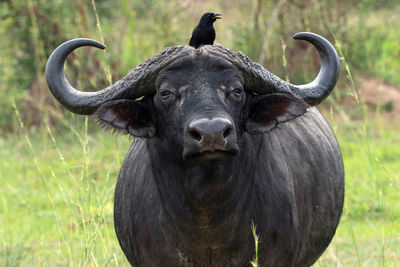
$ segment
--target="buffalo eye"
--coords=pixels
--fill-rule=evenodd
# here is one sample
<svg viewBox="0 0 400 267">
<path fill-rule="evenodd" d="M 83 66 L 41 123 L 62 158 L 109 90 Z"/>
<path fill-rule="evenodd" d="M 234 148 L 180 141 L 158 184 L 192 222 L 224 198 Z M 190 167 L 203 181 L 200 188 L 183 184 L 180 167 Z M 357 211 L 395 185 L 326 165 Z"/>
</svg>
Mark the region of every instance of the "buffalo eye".
<svg viewBox="0 0 400 267">
<path fill-rule="evenodd" d="M 232 94 L 237 97 L 240 97 L 242 93 L 243 90 L 239 88 L 236 88 L 232 90 Z"/>
<path fill-rule="evenodd" d="M 167 90 L 164 90 L 160 91 L 160 93 L 161 99 L 165 101 L 165 100 L 169 100 L 173 95 L 173 93 L 171 91 Z"/>
<path fill-rule="evenodd" d="M 234 88 L 230 90 L 229 94 L 228 94 L 231 99 L 235 101 L 240 101 L 242 99 L 243 95 L 243 89 L 240 87 L 238 86 L 234 86 L 236 87 L 232 87 Z"/>
</svg>

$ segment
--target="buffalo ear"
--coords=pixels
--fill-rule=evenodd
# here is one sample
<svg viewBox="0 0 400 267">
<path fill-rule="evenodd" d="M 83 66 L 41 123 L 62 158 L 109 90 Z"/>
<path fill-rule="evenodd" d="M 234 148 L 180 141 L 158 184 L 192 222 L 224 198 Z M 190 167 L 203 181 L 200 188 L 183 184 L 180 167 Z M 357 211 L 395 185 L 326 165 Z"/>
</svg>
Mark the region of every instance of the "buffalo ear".
<svg viewBox="0 0 400 267">
<path fill-rule="evenodd" d="M 125 100 L 121 100 L 111 101 L 106 103 L 99 108 L 96 113 L 99 119 L 106 124 L 111 126 L 117 130 L 123 130 L 136 137 L 145 137 L 149 138 L 155 136 L 155 126 L 151 104 L 145 99 L 139 101 Z"/>
<path fill-rule="evenodd" d="M 307 108 L 306 103 L 290 95 L 282 94 L 269 94 L 271 95 L 257 96 L 254 102 L 250 104 L 248 116 L 245 127 L 246 131 L 251 134 L 262 134 L 270 131 L 276 128 L 280 124 L 291 120 L 305 113 Z"/>
</svg>

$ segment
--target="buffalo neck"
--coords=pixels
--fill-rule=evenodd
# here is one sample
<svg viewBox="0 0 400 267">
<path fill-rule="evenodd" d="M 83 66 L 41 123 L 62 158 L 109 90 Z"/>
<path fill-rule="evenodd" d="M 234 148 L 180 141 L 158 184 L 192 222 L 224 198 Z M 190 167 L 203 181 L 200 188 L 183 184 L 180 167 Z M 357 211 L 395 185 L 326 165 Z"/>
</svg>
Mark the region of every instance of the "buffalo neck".
<svg viewBox="0 0 400 267">
<path fill-rule="evenodd" d="M 149 151 L 158 151 L 158 153 L 150 153 L 153 175 L 168 222 L 173 222 L 180 232 L 191 232 L 202 237 L 208 236 L 204 232 L 211 233 L 215 231 L 219 232 L 220 238 L 225 238 L 223 233 L 227 234 L 226 238 L 231 238 L 228 234 L 244 232 L 238 228 L 246 227 L 245 231 L 250 230 L 250 223 L 248 215 L 250 202 L 253 194 L 254 170 L 253 162 L 248 161 L 249 157 L 240 153 L 231 156 L 217 164 L 200 164 L 195 161 L 180 161 L 164 156 L 168 153 L 160 153 L 159 147 L 155 147 L 157 143 L 148 142 Z M 196 239 L 203 240 L 197 235 Z M 204 241 L 210 243 L 210 240 Z"/>
</svg>

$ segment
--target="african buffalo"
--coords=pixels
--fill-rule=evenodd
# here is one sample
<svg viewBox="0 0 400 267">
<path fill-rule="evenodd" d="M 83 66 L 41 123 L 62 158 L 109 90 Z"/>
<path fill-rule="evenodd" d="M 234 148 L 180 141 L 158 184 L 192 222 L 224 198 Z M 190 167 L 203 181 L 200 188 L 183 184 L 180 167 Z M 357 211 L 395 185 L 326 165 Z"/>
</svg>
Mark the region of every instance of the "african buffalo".
<svg viewBox="0 0 400 267">
<path fill-rule="evenodd" d="M 115 193 L 115 228 L 121 246 L 130 263 L 135 266 L 249 266 L 255 254 L 254 238 L 251 229 L 253 222 L 260 240 L 258 250 L 258 266 L 308 266 L 314 263 L 331 241 L 341 216 L 344 194 L 344 173 L 340 149 L 331 128 L 314 106 L 328 96 L 336 83 L 339 72 L 339 62 L 335 49 L 327 40 L 313 33 L 298 33 L 293 38 L 305 40 L 313 44 L 321 56 L 321 69 L 316 79 L 310 84 L 295 86 L 278 78 L 240 52 L 234 52 L 220 45 L 207 45 L 196 49 L 189 46 L 169 47 L 137 67 L 118 82 L 98 92 L 81 92 L 71 86 L 64 76 L 64 63 L 67 56 L 79 46 L 105 47 L 91 39 L 75 39 L 62 44 L 50 56 L 46 70 L 48 86 L 55 97 L 72 112 L 87 115 L 96 113 L 102 122 L 136 137 L 127 154 L 121 169 Z"/>
</svg>

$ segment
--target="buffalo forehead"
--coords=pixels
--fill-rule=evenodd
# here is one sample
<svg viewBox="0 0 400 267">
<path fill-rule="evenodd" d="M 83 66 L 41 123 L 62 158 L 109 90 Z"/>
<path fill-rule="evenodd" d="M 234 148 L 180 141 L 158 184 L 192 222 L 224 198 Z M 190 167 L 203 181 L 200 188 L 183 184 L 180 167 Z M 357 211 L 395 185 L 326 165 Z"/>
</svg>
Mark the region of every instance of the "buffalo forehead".
<svg viewBox="0 0 400 267">
<path fill-rule="evenodd" d="M 203 47 L 199 49 L 186 50 L 182 51 L 181 55 L 176 56 L 175 60 L 171 61 L 161 70 L 157 76 L 156 83 L 156 87 L 159 87 L 161 83 L 165 78 L 174 74 L 178 72 L 183 74 L 190 75 L 199 73 L 204 72 L 211 73 L 215 73 L 222 79 L 230 75 L 231 78 L 233 75 L 241 81 L 243 81 L 242 75 L 235 66 L 222 56 L 219 56 L 215 54 L 211 54 L 208 49 L 202 49 Z"/>
</svg>

